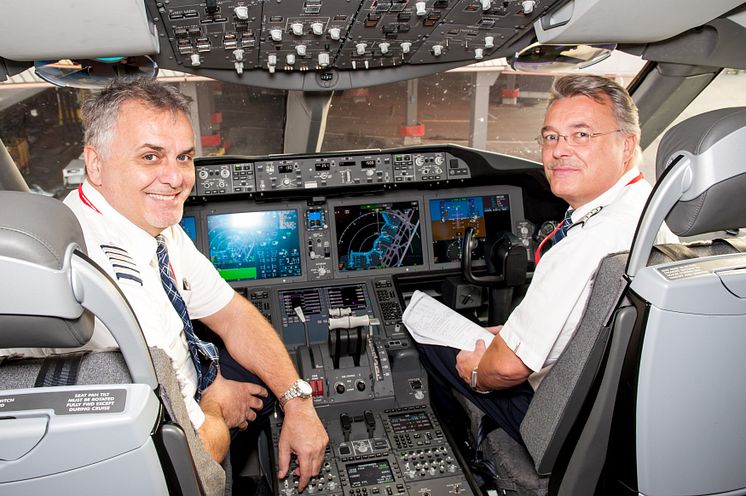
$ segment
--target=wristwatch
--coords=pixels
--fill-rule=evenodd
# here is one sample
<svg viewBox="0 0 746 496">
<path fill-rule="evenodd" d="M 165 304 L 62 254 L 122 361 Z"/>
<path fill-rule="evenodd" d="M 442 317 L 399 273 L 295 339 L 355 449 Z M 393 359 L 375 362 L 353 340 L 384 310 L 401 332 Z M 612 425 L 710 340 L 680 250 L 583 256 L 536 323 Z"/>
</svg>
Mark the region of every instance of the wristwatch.
<svg viewBox="0 0 746 496">
<path fill-rule="evenodd" d="M 307 399 L 312 397 L 312 389 L 309 383 L 302 379 L 297 379 L 279 398 L 280 405 L 283 409 L 287 402 L 294 398 L 301 397 L 299 398 Z"/>
<path fill-rule="evenodd" d="M 491 391 L 487 390 L 482 390 L 478 388 L 477 384 L 478 370 L 478 366 L 476 366 L 472 371 L 470 377 L 470 386 L 472 390 L 478 393 L 483 394 L 487 394 Z"/>
</svg>

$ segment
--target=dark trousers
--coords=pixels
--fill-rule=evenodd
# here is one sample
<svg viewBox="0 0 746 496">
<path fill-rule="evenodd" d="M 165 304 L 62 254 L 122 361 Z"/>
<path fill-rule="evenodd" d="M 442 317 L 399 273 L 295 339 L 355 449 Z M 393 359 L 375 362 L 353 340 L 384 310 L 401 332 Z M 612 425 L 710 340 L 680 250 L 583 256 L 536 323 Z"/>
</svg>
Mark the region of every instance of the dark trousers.
<svg viewBox="0 0 746 496">
<path fill-rule="evenodd" d="M 274 407 L 275 397 L 263 382 L 254 374 L 243 367 L 232 357 L 222 343 L 218 347 L 220 355 L 220 370 L 222 375 L 226 379 L 257 384 L 265 388 L 269 393 L 268 397 L 263 399 L 263 408 L 257 415 L 256 420 L 250 423 L 248 428 L 244 431 L 236 429 L 231 429 L 231 444 L 230 451 L 231 463 L 234 476 L 234 489 L 238 490 L 241 486 L 237 478 L 252 451 L 257 448 L 257 440 L 262 430 L 268 428 L 270 415 Z"/>
<path fill-rule="evenodd" d="M 455 368 L 456 358 L 459 350 L 444 346 L 417 344 L 420 359 L 428 373 L 431 400 L 442 421 L 457 434 L 466 429 L 465 413 L 454 395 L 455 390 L 477 406 L 511 437 L 523 445 L 519 428 L 534 394 L 532 387 L 526 382 L 508 389 L 493 391 L 487 394 L 481 394 L 473 391 L 469 385 L 462 380 Z"/>
</svg>

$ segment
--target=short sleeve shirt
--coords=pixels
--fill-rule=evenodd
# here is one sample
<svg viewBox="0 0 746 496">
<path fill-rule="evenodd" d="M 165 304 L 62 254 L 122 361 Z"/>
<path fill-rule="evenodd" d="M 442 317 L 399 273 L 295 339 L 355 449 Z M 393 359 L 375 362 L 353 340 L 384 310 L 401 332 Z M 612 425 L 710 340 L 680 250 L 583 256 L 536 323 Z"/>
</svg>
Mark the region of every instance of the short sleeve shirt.
<svg viewBox="0 0 746 496">
<path fill-rule="evenodd" d="M 520 304 L 511 314 L 499 334 L 508 346 L 533 373 L 528 378 L 534 390 L 564 349 L 579 323 L 590 294 L 593 276 L 602 259 L 608 254 L 629 250 L 642 211 L 651 190 L 650 184 L 643 180 L 637 180 L 640 174 L 638 169 L 634 168 L 621 177 L 617 183 L 593 201 L 576 209 L 572 214 L 573 225 L 565 237 L 541 257 L 526 295 Z"/>
<path fill-rule="evenodd" d="M 197 385 L 195 369 L 189 353 L 181 319 L 173 307 L 162 286 L 156 254 L 157 243 L 154 237 L 129 221 L 106 202 L 102 195 L 86 181 L 79 189 L 70 193 L 64 201 L 74 212 L 82 227 L 89 256 L 109 274 L 121 289 L 132 307 L 141 327 L 148 345 L 163 349 L 171 358 L 190 418 L 195 428 L 200 428 L 205 416 L 194 399 Z M 208 259 L 202 255 L 179 225 L 174 225 L 161 232 L 166 240 L 171 265 L 178 289 L 185 302 L 191 319 L 199 319 L 213 314 L 227 305 L 235 292 L 220 276 Z M 97 321 L 93 338 L 87 347 L 95 349 L 109 349 L 117 346 L 110 333 Z"/>
</svg>

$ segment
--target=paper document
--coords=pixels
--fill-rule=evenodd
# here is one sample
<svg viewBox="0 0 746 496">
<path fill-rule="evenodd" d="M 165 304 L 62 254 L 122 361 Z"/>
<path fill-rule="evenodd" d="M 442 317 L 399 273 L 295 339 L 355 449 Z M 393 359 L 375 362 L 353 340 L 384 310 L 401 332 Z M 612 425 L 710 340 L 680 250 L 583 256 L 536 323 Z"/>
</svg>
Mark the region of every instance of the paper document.
<svg viewBox="0 0 746 496">
<path fill-rule="evenodd" d="M 432 344 L 452 347 L 463 350 L 473 351 L 477 340 L 483 339 L 488 347 L 494 337 L 493 334 L 418 289 L 412 296 L 409 304 L 404 312 L 402 321 L 417 342 L 423 344 Z"/>
</svg>

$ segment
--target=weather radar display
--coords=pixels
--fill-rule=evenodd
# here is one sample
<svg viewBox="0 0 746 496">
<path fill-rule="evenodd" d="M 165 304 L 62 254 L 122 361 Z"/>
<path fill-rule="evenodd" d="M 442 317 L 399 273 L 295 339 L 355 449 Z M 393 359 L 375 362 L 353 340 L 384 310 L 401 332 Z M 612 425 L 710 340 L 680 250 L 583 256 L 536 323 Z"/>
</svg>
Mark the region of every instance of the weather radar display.
<svg viewBox="0 0 746 496">
<path fill-rule="evenodd" d="M 302 269 L 300 254 L 300 240 L 298 222 L 298 214 L 296 210 L 273 210 L 209 215 L 207 219 L 209 248 L 210 259 L 223 278 L 228 281 L 247 280 L 258 280 L 300 276 Z"/>
<path fill-rule="evenodd" d="M 376 269 L 386 269 L 418 266 L 423 264 L 423 254 L 420 230 L 420 213 L 418 201 L 406 201 L 404 202 L 378 203 L 355 205 L 342 205 L 334 208 L 334 217 L 338 246 L 338 268 L 341 272 Z"/>
</svg>

